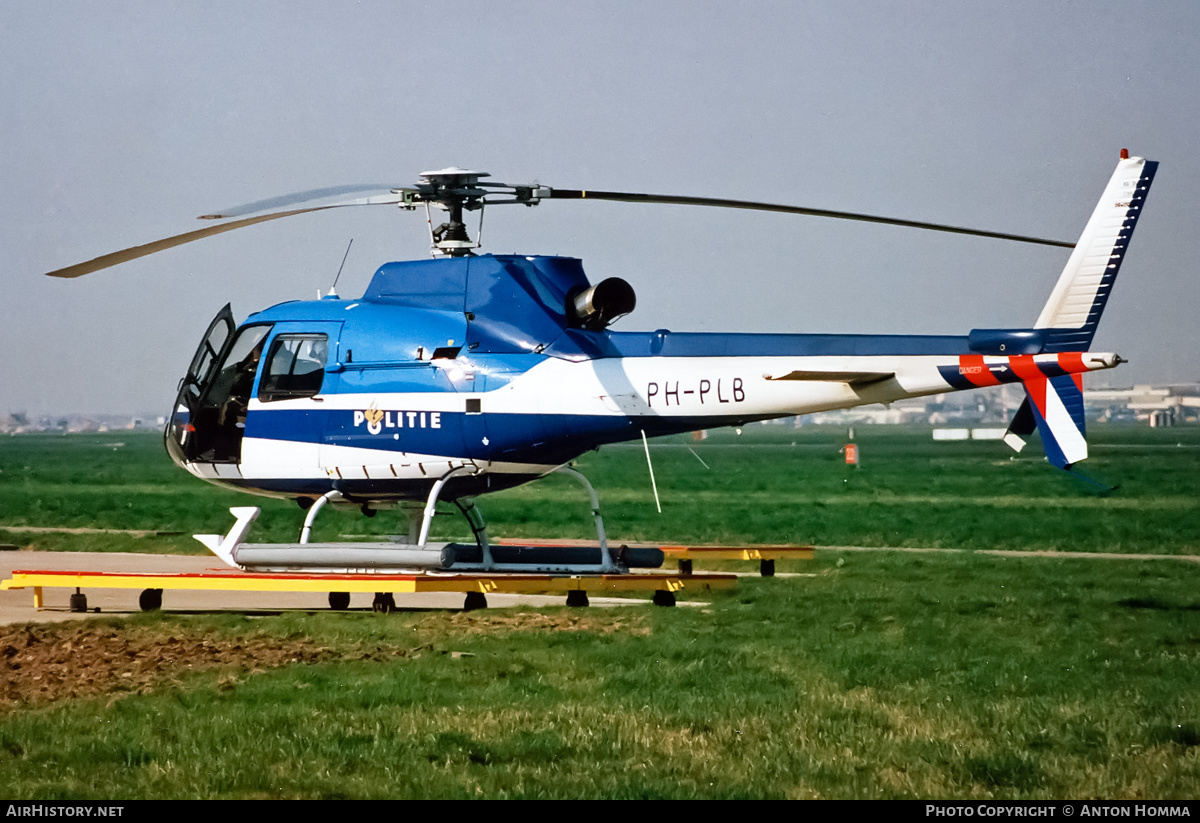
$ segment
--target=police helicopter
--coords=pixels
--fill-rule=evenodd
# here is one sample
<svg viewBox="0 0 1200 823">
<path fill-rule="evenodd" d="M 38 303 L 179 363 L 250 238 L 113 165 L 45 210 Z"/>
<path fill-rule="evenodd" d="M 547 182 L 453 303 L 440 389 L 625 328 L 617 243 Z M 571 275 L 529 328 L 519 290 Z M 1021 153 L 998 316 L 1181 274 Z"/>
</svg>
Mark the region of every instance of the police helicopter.
<svg viewBox="0 0 1200 823">
<path fill-rule="evenodd" d="M 294 499 L 308 512 L 297 544 L 257 547 L 242 542 L 259 509 L 239 508 L 230 534 L 197 536 L 230 565 L 261 569 L 384 570 L 403 568 L 519 568 L 522 557 L 499 557 L 472 499 L 564 470 L 583 483 L 592 500 L 601 554 L 561 568 L 615 571 L 639 561 L 609 553 L 595 492 L 567 463 L 604 444 L 1016 382 L 1027 392 L 1004 438 L 1017 451 L 1036 428 L 1050 463 L 1067 471 L 1086 456 L 1082 374 L 1119 365 L 1119 355 L 1088 351 L 1158 165 L 1124 151 L 1077 244 L 877 216 L 740 200 L 501 184 L 485 173 L 455 168 L 424 172 L 415 186 L 348 186 L 283 196 L 202 217 L 213 225 L 48 273 L 58 277 L 75 277 L 192 241 L 270 220 L 333 208 L 388 205 L 427 211 L 432 258 L 381 265 L 361 298 L 283 302 L 236 323 L 227 304 L 211 322 L 183 378 L 163 437 L 172 460 L 203 480 L 260 495 Z M 467 230 L 466 217 L 502 203 L 530 206 L 563 199 L 726 207 L 872 222 L 1071 248 L 1070 256 L 1041 313 L 1030 326 L 974 330 L 955 336 L 621 332 L 608 327 L 636 307 L 635 290 L 619 277 L 590 283 L 580 260 L 566 257 L 482 254 Z M 397 506 L 408 514 L 407 544 L 309 544 L 312 521 L 325 504 L 357 507 L 365 514 Z M 438 500 L 451 501 L 466 515 L 477 538 L 475 548 L 428 543 L 430 524 Z M 435 226 L 433 210 L 446 213 Z"/>
</svg>

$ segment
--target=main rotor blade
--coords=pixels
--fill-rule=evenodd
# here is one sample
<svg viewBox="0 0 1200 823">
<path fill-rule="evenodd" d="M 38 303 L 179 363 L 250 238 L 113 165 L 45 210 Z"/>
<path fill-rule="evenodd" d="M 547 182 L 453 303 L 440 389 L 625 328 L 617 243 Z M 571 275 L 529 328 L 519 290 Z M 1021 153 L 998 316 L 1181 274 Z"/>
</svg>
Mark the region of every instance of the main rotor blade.
<svg viewBox="0 0 1200 823">
<path fill-rule="evenodd" d="M 570 190 L 553 188 L 546 196 L 550 199 L 590 199 L 640 203 L 710 206 L 774 212 L 878 223 L 903 227 L 977 236 L 1074 249 L 1075 243 L 945 225 L 863 214 L 776 204 L 716 198 L 586 190 Z"/>
<path fill-rule="evenodd" d="M 266 199 L 222 210 L 211 214 L 201 215 L 199 219 L 210 220 L 241 216 L 258 212 L 285 207 L 344 194 L 374 192 L 381 194 L 390 192 L 400 186 L 386 184 L 349 184 L 297 192 Z"/>
<path fill-rule="evenodd" d="M 353 201 L 266 214 L 226 223 L 215 225 L 101 256 L 85 262 L 47 273 L 49 277 L 74 278 L 164 250 L 236 229 L 268 221 L 305 213 L 357 205 L 379 205 L 402 202 L 403 194 L 386 197 L 371 197 Z"/>
</svg>

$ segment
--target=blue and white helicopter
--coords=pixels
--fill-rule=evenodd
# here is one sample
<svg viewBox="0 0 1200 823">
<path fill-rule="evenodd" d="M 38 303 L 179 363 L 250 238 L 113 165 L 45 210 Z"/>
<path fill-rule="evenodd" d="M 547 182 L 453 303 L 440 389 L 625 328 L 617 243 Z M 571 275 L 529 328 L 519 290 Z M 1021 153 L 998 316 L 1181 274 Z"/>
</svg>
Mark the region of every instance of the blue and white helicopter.
<svg viewBox="0 0 1200 823">
<path fill-rule="evenodd" d="M 475 530 L 479 550 L 471 562 L 500 569 L 472 498 L 564 470 L 576 476 L 590 492 L 602 550 L 596 568 L 611 571 L 622 565 L 608 551 L 594 490 L 565 464 L 603 444 L 1015 382 L 1022 383 L 1027 394 L 1004 439 L 1018 451 L 1036 428 L 1051 464 L 1066 470 L 1087 456 L 1081 375 L 1122 363 L 1117 354 L 1088 351 L 1158 165 L 1124 152 L 1077 244 L 866 215 L 744 201 L 499 184 L 484 173 L 453 168 L 423 173 L 415 187 L 339 187 L 280 197 L 208 216 L 214 225 L 49 273 L 70 278 L 236 228 L 303 213 L 350 206 L 381 205 L 444 210 L 446 221 L 430 228 L 433 259 L 384 264 L 360 298 L 283 302 L 236 323 L 228 305 L 214 318 L 185 374 L 164 438 L 172 459 L 200 479 L 256 494 L 294 499 L 309 511 L 298 544 L 253 550 L 241 542 L 258 509 L 235 508 L 238 521 L 230 535 L 201 537 L 225 561 L 243 568 L 381 570 L 421 565 L 436 548 L 446 568 L 445 545 L 427 542 L 436 501 L 455 501 Z M 974 330 L 959 336 L 616 332 L 607 327 L 635 308 L 634 290 L 620 278 L 590 284 L 578 258 L 477 254 L 463 215 L 501 204 L 533 205 L 557 198 L 741 208 L 875 222 L 1073 248 L 1068 261 L 1041 313 L 1029 327 Z M 327 503 L 373 511 L 397 506 L 409 512 L 409 547 L 307 543 L 314 516 Z"/>
</svg>

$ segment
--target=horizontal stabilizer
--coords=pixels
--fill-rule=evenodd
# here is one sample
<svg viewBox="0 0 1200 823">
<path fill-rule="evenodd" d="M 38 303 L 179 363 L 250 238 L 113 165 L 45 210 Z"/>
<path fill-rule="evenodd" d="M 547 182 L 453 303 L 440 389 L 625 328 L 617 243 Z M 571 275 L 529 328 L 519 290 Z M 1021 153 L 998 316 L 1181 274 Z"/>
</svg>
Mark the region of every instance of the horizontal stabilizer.
<svg viewBox="0 0 1200 823">
<path fill-rule="evenodd" d="M 780 375 L 763 375 L 766 380 L 808 381 L 819 382 L 837 382 L 844 383 L 854 386 L 863 386 L 884 381 L 894 377 L 894 372 L 836 371 L 793 371 Z"/>
</svg>

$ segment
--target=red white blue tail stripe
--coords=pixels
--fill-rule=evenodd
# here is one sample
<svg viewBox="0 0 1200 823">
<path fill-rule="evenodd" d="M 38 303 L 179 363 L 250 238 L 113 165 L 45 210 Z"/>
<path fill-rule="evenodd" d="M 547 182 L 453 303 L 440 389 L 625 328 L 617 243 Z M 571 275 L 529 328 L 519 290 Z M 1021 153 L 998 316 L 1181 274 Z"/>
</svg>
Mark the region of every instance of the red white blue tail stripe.
<svg viewBox="0 0 1200 823">
<path fill-rule="evenodd" d="M 955 389 L 967 389 L 1001 385 L 1007 383 L 1035 381 L 1081 374 L 1086 371 L 1112 366 L 1113 355 L 1103 355 L 1079 352 L 1066 352 L 1055 354 L 1023 355 L 1006 356 L 964 355 L 959 356 L 957 365 L 938 366 L 938 371 L 946 382 Z"/>
</svg>

